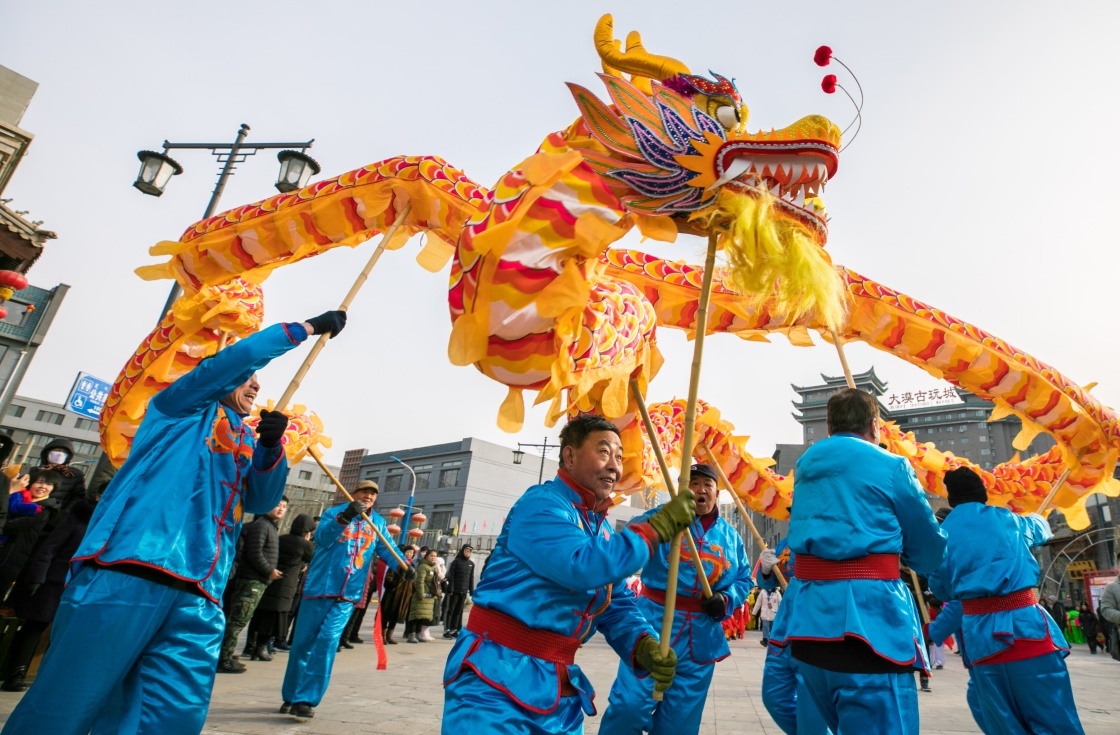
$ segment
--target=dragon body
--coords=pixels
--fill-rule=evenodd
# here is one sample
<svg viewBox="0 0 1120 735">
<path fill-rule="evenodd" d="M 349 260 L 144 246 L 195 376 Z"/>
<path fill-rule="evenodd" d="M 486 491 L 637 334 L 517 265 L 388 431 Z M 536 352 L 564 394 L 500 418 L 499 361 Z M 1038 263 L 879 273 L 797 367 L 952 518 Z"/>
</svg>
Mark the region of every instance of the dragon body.
<svg viewBox="0 0 1120 735">
<path fill-rule="evenodd" d="M 694 331 L 702 268 L 610 246 L 634 228 L 650 238 L 671 243 L 681 233 L 722 237 L 726 262 L 717 271 L 706 331 L 733 333 L 755 341 L 780 332 L 796 344 L 810 345 L 809 331 L 868 343 L 995 403 L 995 418 L 1014 413 L 1024 422 L 1018 448 L 1042 431 L 1058 442 L 1047 454 L 980 471 L 995 501 L 1022 512 L 1036 508 L 1066 467 L 1072 471 L 1056 502 L 1075 526 L 1084 522 L 1083 500 L 1090 491 L 1118 492 L 1112 475 L 1120 448 L 1120 426 L 1113 412 L 1060 373 L 994 336 L 832 263 L 824 250 L 828 226 L 820 193 L 837 171 L 840 130 L 824 117 L 810 116 L 778 131 L 747 133 L 748 110 L 730 79 L 692 75 L 681 62 L 647 53 L 634 32 L 622 51 L 608 16 L 603 16 L 595 34 L 608 101 L 577 85 L 568 85 L 580 116 L 486 189 L 437 157 L 397 157 L 192 224 L 178 241 L 157 244 L 151 251 L 169 260 L 137 270 L 143 278 L 175 278 L 187 293 L 162 325 L 143 342 L 118 379 L 101 418 L 102 440 L 114 461 L 122 461 L 150 396 L 217 348 L 220 319 L 234 320 L 238 336 L 258 328 L 253 289 L 273 270 L 340 246 L 354 247 L 385 229 L 409 206 L 390 250 L 422 230 L 429 238 L 418 259 L 424 268 L 439 272 L 450 259 L 450 361 L 471 366 L 510 389 L 498 412 L 498 425 L 511 432 L 522 428 L 525 391 L 547 404 L 550 425 L 567 413 L 595 410 L 622 426 L 626 477 L 620 495 L 657 485 L 661 480 L 628 389 L 633 380 L 644 393 L 664 360 L 657 346 L 657 327 Z M 717 410 L 704 404 L 696 441 L 710 446 L 743 500 L 754 509 L 780 519 L 787 515 L 793 479 L 772 473 L 769 460 L 753 458 Z M 884 434 L 891 450 L 910 459 L 927 490 L 944 495 L 943 472 L 966 462 L 888 426 Z M 682 403 L 651 406 L 662 447 L 678 461 L 695 450 L 680 446 Z"/>
</svg>

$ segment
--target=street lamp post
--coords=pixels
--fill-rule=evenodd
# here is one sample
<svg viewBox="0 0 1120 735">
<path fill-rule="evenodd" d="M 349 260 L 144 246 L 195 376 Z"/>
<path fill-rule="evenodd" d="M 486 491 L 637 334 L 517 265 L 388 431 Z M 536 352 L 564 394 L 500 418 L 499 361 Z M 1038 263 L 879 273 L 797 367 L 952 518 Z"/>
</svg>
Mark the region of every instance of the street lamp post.
<svg viewBox="0 0 1120 735">
<path fill-rule="evenodd" d="M 521 464 L 525 454 L 521 447 L 526 446 L 540 450 L 541 454 L 541 462 L 538 480 L 538 484 L 543 483 L 543 472 L 546 454 L 550 449 L 559 448 L 560 445 L 556 445 L 550 444 L 546 435 L 542 444 L 518 443 L 518 449 L 513 452 L 513 462 L 517 465 Z"/>
<path fill-rule="evenodd" d="M 410 472 L 411 476 L 411 485 L 409 497 L 400 533 L 398 539 L 398 544 L 404 545 L 408 530 L 408 524 L 412 514 L 412 509 L 416 485 L 416 476 L 412 467 L 405 463 L 395 456 L 391 456 L 390 459 L 400 464 Z"/>
<path fill-rule="evenodd" d="M 313 145 L 314 139 L 303 142 L 276 142 L 245 145 L 244 141 L 250 129 L 247 124 L 242 124 L 233 143 L 172 143 L 165 140 L 162 146 L 163 152 L 141 151 L 137 154 L 141 162 L 141 167 L 134 186 L 141 191 L 152 196 L 160 196 L 172 176 L 181 174 L 184 168 L 166 153 L 172 149 L 197 149 L 208 150 L 223 166 L 202 219 L 207 219 L 214 215 L 228 179 L 234 170 L 235 166 L 261 150 L 270 149 L 300 149 L 296 150 L 283 150 L 278 156 L 282 167 L 275 187 L 282 192 L 293 191 L 306 185 L 309 179 L 320 171 L 319 165 L 303 152 Z M 181 294 L 180 284 L 174 283 L 159 318 L 162 318 Z"/>
</svg>

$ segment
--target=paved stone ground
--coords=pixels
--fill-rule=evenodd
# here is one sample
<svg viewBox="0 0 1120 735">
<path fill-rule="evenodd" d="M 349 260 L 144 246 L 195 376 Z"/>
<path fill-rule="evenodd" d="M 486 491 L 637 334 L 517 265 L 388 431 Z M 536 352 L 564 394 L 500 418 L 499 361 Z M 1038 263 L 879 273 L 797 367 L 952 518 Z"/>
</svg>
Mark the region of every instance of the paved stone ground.
<svg viewBox="0 0 1120 735">
<path fill-rule="evenodd" d="M 246 662 L 249 671 L 241 675 L 218 675 L 204 734 L 209 735 L 361 735 L 379 733 L 422 735 L 439 732 L 442 715 L 441 673 L 451 642 L 438 638 L 435 642 L 389 646 L 389 670 L 375 671 L 375 650 L 369 642 L 338 654 L 329 691 L 312 722 L 300 723 L 275 713 L 281 702 L 279 692 L 287 658 L 279 652 L 272 663 Z M 764 654 L 757 632 L 748 632 L 745 640 L 732 642 L 732 656 L 718 664 L 702 721 L 701 735 L 738 733 L 781 734 L 766 712 L 759 695 Z M 1088 735 L 1114 735 L 1120 731 L 1120 698 L 1116 697 L 1120 674 L 1120 663 L 1105 655 L 1090 656 L 1082 645 L 1067 659 L 1082 721 Z M 967 678 L 958 656 L 948 653 L 945 670 L 935 672 L 931 693 L 919 692 L 923 734 L 978 733 L 963 697 Z M 597 689 L 600 709 L 604 708 L 619 660 L 598 636 L 578 653 L 578 661 Z M 5 719 L 21 695 L 0 692 L 0 718 Z M 598 733 L 599 717 L 586 720 L 586 733 Z M 369 640 L 369 624 L 361 634 Z"/>
</svg>

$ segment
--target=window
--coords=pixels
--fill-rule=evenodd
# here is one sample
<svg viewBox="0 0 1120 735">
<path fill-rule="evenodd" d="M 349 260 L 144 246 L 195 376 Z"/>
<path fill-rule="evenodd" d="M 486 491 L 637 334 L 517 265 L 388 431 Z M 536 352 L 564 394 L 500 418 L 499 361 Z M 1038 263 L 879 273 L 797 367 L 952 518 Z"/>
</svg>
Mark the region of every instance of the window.
<svg viewBox="0 0 1120 735">
<path fill-rule="evenodd" d="M 981 456 L 990 456 L 992 451 L 988 448 L 981 448 L 980 452 Z"/>
<path fill-rule="evenodd" d="M 402 474 L 398 473 L 388 475 L 385 481 L 383 492 L 395 492 L 401 490 L 402 482 Z"/>
<path fill-rule="evenodd" d="M 961 419 L 965 419 L 967 415 L 966 412 L 961 412 L 958 414 L 958 418 Z"/>
<path fill-rule="evenodd" d="M 975 417 L 980 418 L 984 418 L 986 412 L 982 410 L 976 410 L 978 411 L 974 411 L 974 413 Z"/>
<path fill-rule="evenodd" d="M 448 510 L 438 510 L 433 512 L 428 524 L 427 529 L 431 531 L 435 531 L 441 533 L 446 533 L 451 530 L 450 526 L 451 522 L 452 511 Z"/>
<path fill-rule="evenodd" d="M 967 431 L 968 427 L 968 425 L 966 424 L 962 424 L 958 426 L 958 431 L 963 433 L 963 432 Z"/>
<path fill-rule="evenodd" d="M 37 412 L 36 421 L 57 425 L 61 425 L 64 418 L 63 414 L 53 412 L 45 410 L 41 410 Z"/>
<path fill-rule="evenodd" d="M 989 441 L 989 439 L 987 435 L 981 435 L 979 436 L 978 441 L 981 443 L 985 443 Z"/>
<path fill-rule="evenodd" d="M 312 477 L 312 473 L 308 470 L 299 470 L 299 480 L 309 481 Z"/>
<path fill-rule="evenodd" d="M 78 418 L 76 421 L 76 428 L 80 430 L 96 430 L 97 426 L 97 422 L 93 420 L 89 419 Z"/>
<path fill-rule="evenodd" d="M 968 444 L 971 440 L 967 437 L 960 439 L 960 444 Z"/>
<path fill-rule="evenodd" d="M 430 486 L 430 478 L 431 474 L 429 470 L 428 472 L 416 472 L 416 490 L 428 489 Z"/>
<path fill-rule="evenodd" d="M 23 416 L 25 411 L 25 407 L 17 405 L 11 405 L 8 411 L 8 415 L 14 418 L 19 418 Z"/>
<path fill-rule="evenodd" d="M 814 432 L 814 427 L 810 426 L 806 428 L 807 434 L 813 434 Z"/>
<path fill-rule="evenodd" d="M 75 454 L 75 455 L 96 456 L 100 453 L 100 446 L 97 444 L 89 442 L 71 441 Z"/>
<path fill-rule="evenodd" d="M 923 421 L 927 423 L 932 422 L 933 418 L 933 416 L 932 415 L 928 415 L 923 418 Z"/>
<path fill-rule="evenodd" d="M 448 488 L 457 486 L 459 482 L 459 468 L 447 468 L 441 469 L 440 473 L 439 486 L 442 487 Z"/>
</svg>

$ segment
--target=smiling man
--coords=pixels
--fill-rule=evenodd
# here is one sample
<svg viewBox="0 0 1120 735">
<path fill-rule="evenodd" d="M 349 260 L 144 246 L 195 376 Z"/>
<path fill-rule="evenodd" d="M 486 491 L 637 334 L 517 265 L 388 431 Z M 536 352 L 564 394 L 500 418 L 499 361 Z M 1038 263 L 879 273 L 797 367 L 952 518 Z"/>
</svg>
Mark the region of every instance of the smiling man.
<svg viewBox="0 0 1120 735">
<path fill-rule="evenodd" d="M 620 665 L 600 728 L 602 735 L 654 733 L 682 734 L 698 732 L 708 689 L 713 676 L 715 663 L 731 654 L 721 623 L 746 602 L 753 583 L 742 541 L 738 533 L 719 513 L 717 475 L 714 468 L 704 463 L 691 466 L 689 488 L 695 494 L 696 516 L 690 528 L 714 595 L 705 598 L 687 547 L 682 549 L 672 640 L 678 661 L 673 685 L 659 704 L 652 699 L 652 682 L 636 675 L 631 666 Z M 660 626 L 665 610 L 669 547 L 662 545 L 642 571 L 642 586 L 638 606 L 650 626 Z M 641 524 L 661 510 L 656 508 L 635 520 Z"/>
<path fill-rule="evenodd" d="M 444 674 L 445 694 L 443 733 L 582 733 L 584 714 L 595 715 L 593 686 L 573 661 L 578 647 L 599 629 L 627 667 L 639 678 L 651 677 L 659 691 L 669 688 L 677 661 L 672 652 L 663 659 L 653 627 L 645 620 L 623 581 L 648 563 L 654 551 L 690 525 L 696 513 L 693 492 L 686 491 L 642 522 L 612 534 L 607 515 L 614 487 L 621 478 L 622 448 L 617 427 L 599 416 L 581 416 L 571 420 L 560 434 L 561 458 L 558 477 L 529 489 L 511 508 L 476 589 L 470 619 L 450 652 Z"/>
<path fill-rule="evenodd" d="M 154 396 L 135 437 L 129 457 L 106 490 L 73 561 L 72 574 L 53 624 L 50 647 L 33 685 L 2 730 L 5 735 L 84 735 L 89 732 L 156 732 L 167 735 L 200 733 L 208 708 L 225 621 L 219 602 L 230 570 L 243 513 L 266 514 L 279 504 L 288 473 L 281 442 L 288 420 L 281 412 L 262 412 L 257 438 L 244 423 L 259 389 L 255 372 L 316 333 L 338 334 L 345 324 L 345 312 L 328 312 L 302 323 L 277 324 L 231 345 Z"/>
</svg>

